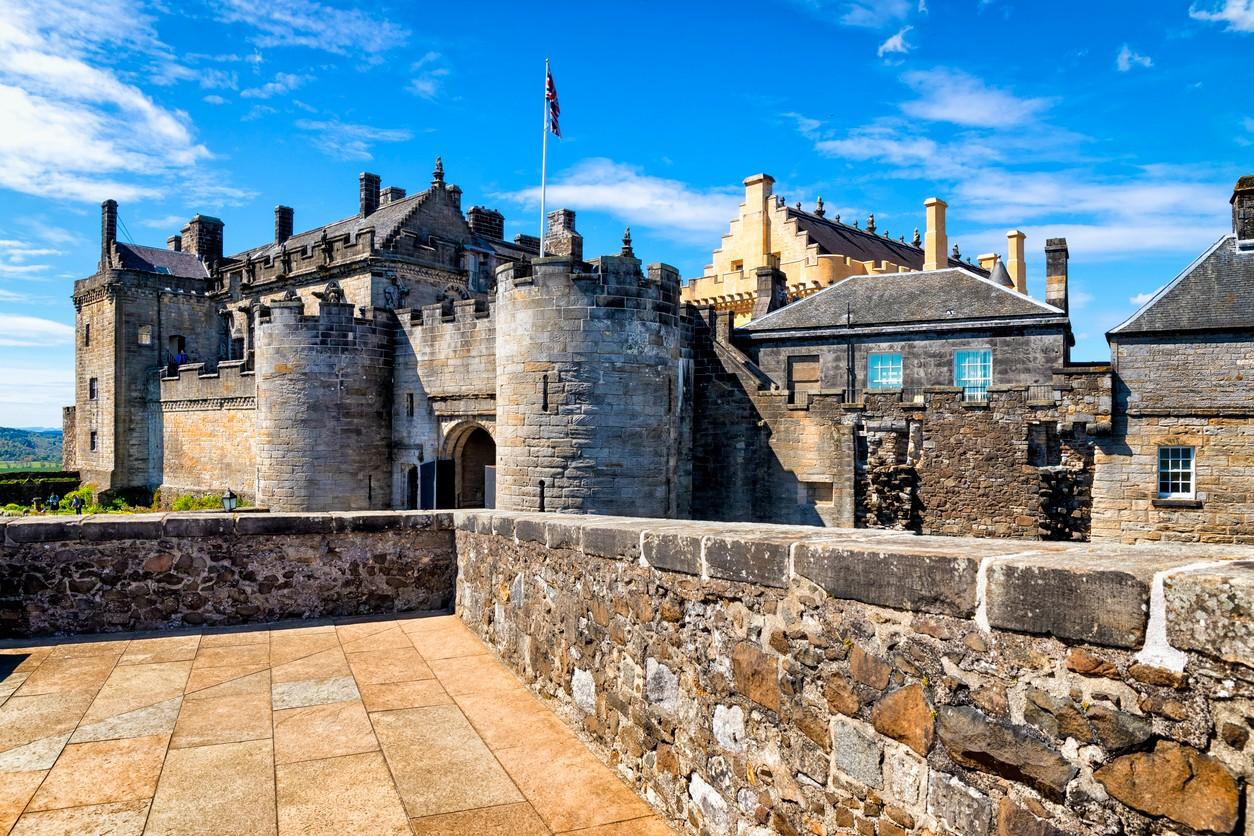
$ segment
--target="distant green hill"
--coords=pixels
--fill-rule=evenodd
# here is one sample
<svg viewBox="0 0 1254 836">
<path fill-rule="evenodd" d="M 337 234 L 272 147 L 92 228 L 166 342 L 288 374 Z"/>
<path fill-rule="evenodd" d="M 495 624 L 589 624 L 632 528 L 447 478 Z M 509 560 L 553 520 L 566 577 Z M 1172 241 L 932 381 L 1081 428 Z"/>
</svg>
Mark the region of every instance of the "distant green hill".
<svg viewBox="0 0 1254 836">
<path fill-rule="evenodd" d="M 62 457 L 62 432 L 58 430 L 36 431 L 11 428 L 0 428 L 0 470 L 31 469 L 42 469 L 50 465 L 59 470 Z"/>
</svg>

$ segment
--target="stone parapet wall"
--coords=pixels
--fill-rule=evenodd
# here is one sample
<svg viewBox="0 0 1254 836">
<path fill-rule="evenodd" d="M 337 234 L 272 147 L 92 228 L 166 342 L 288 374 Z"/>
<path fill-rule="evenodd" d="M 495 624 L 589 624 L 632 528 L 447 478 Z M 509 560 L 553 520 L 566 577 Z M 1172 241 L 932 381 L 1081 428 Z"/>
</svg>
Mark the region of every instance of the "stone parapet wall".
<svg viewBox="0 0 1254 836">
<path fill-rule="evenodd" d="M 163 411 L 193 409 L 255 408 L 256 385 L 254 373 L 246 367 L 245 360 L 219 361 L 214 370 L 208 373 L 204 362 L 180 366 L 176 377 L 162 377 L 160 384 L 160 396 Z"/>
<path fill-rule="evenodd" d="M 23 636 L 267 622 L 286 619 L 446 609 L 453 600 L 455 564 L 451 516 L 433 512 L 365 512 L 310 514 L 159 514 L 29 518 L 0 522 L 0 636 Z"/>
<path fill-rule="evenodd" d="M 919 537 L 894 532 L 466 511 L 458 522 L 458 612 L 649 801 L 693 833 L 1059 834 L 1247 832 L 1254 779 L 1254 550 L 1237 547 L 1133 547 Z"/>
</svg>

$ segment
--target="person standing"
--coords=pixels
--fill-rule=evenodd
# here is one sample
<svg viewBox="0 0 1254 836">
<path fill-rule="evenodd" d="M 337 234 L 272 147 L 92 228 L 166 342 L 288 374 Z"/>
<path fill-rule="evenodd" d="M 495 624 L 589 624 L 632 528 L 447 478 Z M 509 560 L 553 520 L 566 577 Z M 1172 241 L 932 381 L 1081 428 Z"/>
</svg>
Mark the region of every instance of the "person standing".
<svg viewBox="0 0 1254 836">
<path fill-rule="evenodd" d="M 50 513 L 54 513 L 59 510 L 60 497 L 53 491 L 48 498 L 48 510 Z"/>
<path fill-rule="evenodd" d="M 70 505 L 76 515 L 81 515 L 85 503 L 81 496 L 75 494 L 72 499 Z"/>
</svg>

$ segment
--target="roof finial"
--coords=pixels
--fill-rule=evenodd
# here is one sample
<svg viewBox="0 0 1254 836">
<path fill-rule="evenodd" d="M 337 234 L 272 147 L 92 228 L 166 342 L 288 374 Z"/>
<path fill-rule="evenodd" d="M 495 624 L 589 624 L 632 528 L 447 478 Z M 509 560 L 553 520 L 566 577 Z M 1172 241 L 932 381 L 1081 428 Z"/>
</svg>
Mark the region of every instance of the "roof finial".
<svg viewBox="0 0 1254 836">
<path fill-rule="evenodd" d="M 841 221 L 841 217 L 839 213 L 837 213 L 834 218 L 834 222 L 840 223 Z"/>
<path fill-rule="evenodd" d="M 625 229 L 622 241 L 622 247 L 620 255 L 626 257 L 634 257 L 634 252 L 632 246 L 632 240 L 629 226 L 625 228 Z"/>
<path fill-rule="evenodd" d="M 795 209 L 798 211 L 802 211 L 802 205 L 801 201 L 797 201 L 795 204 Z"/>
<path fill-rule="evenodd" d="M 915 227 L 914 232 L 912 242 L 911 242 L 914 247 L 921 247 L 921 239 L 919 229 Z"/>
<path fill-rule="evenodd" d="M 825 211 L 823 198 L 820 194 L 817 198 L 814 214 L 819 217 L 824 217 L 826 212 Z"/>
<path fill-rule="evenodd" d="M 444 181 L 444 170 L 441 157 L 437 155 L 435 162 L 432 184 L 435 185 L 441 185 Z"/>
<path fill-rule="evenodd" d="M 952 250 L 952 256 L 955 260 L 959 260 L 961 257 L 959 247 L 957 243 L 954 243 Z"/>
<path fill-rule="evenodd" d="M 876 230 L 875 214 L 872 212 L 868 214 L 867 225 L 866 230 L 873 234 Z"/>
<path fill-rule="evenodd" d="M 853 227 L 856 228 L 860 228 L 858 219 L 855 218 L 853 222 Z"/>
</svg>

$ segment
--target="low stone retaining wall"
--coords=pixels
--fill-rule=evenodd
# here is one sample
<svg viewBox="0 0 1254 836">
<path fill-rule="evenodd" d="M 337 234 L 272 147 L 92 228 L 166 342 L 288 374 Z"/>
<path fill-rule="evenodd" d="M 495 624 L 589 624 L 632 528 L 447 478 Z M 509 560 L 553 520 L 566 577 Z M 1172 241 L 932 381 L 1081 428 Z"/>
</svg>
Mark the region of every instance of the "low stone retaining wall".
<svg viewBox="0 0 1254 836">
<path fill-rule="evenodd" d="M 1130 547 L 918 537 L 885 532 L 476 512 L 459 516 L 457 612 L 586 737 L 644 797 L 695 833 L 991 834 L 1248 833 L 1254 797 L 1254 550 Z"/>
<path fill-rule="evenodd" d="M 0 636 L 27 636 L 263 622 L 283 619 L 445 609 L 451 605 L 454 593 L 455 557 L 451 514 L 426 512 L 365 512 L 309 514 L 158 514 L 28 518 L 0 523 Z"/>
</svg>

